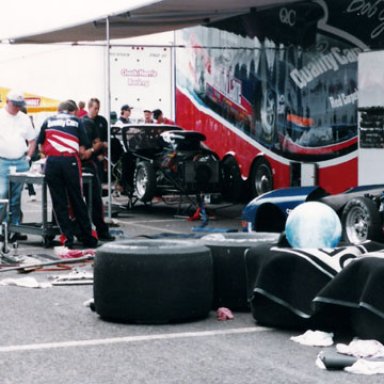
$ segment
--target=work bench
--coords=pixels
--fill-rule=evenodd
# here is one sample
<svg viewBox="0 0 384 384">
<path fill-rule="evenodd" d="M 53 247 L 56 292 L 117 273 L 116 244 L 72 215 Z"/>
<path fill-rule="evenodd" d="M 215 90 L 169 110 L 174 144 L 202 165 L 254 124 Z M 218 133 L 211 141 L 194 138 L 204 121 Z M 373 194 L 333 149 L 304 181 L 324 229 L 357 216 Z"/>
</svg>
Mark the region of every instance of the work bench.
<svg viewBox="0 0 384 384">
<path fill-rule="evenodd" d="M 40 185 L 42 186 L 41 191 L 42 195 L 41 200 L 41 222 L 28 222 L 17 224 L 10 224 L 8 228 L 9 232 L 17 232 L 27 234 L 38 235 L 42 236 L 44 245 L 45 247 L 49 247 L 56 235 L 60 234 L 60 229 L 54 218 L 53 211 L 49 216 L 48 211 L 48 187 L 44 175 L 39 173 L 22 172 L 9 175 L 9 182 L 18 183 Z M 92 174 L 84 173 L 82 174 L 83 184 L 89 184 L 91 188 L 88 188 L 88 210 L 91 218 L 92 206 Z"/>
</svg>

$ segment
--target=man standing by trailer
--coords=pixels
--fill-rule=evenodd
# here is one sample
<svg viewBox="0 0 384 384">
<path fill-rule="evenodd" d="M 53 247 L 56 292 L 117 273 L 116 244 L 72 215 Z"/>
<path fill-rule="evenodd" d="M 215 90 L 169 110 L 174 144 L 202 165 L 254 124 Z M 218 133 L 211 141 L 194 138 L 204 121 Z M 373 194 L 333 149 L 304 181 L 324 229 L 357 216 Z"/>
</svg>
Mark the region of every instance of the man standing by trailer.
<svg viewBox="0 0 384 384">
<path fill-rule="evenodd" d="M 82 159 L 82 165 L 83 171 L 93 175 L 92 182 L 92 220 L 96 228 L 99 241 L 113 241 L 115 238 L 109 234 L 109 228 L 104 219 L 104 210 L 102 198 L 102 188 L 97 164 L 98 156 L 102 153 L 105 146 L 101 139 L 100 128 L 97 117 L 99 117 L 98 112 L 100 104 L 98 99 L 94 98 L 89 101 L 88 106 L 89 111 L 87 116 L 83 117 L 82 122 L 90 144 L 90 147 L 86 149 L 85 154 Z"/>
<path fill-rule="evenodd" d="M 35 141 L 36 134 L 30 119 L 25 113 L 21 112 L 21 108 L 25 105 L 23 94 L 17 91 L 10 91 L 7 96 L 5 107 L 0 110 L 0 199 L 7 199 L 9 196 L 10 214 L 10 224 L 20 224 L 21 218 L 20 202 L 23 185 L 22 183 L 11 183 L 9 186 L 9 175 L 12 169 L 15 172 L 23 172 L 29 170 L 29 162 L 34 152 L 36 144 Z M 26 240 L 26 236 L 16 233 L 10 237 L 10 241 L 22 240 Z M 5 208 L 1 203 L 0 208 L 0 212 Z"/>
<path fill-rule="evenodd" d="M 171 125 L 175 125 L 175 122 L 172 120 L 166 117 L 164 117 L 163 112 L 159 109 L 155 109 L 153 112 L 153 117 L 156 121 L 157 124 L 164 124 Z"/>
<path fill-rule="evenodd" d="M 70 204 L 71 208 L 80 230 L 80 237 L 85 247 L 96 247 L 98 242 L 96 238 L 92 235 L 92 228 L 86 205 L 83 198 L 81 176 L 81 170 L 80 157 L 85 157 L 85 148 L 90 147 L 89 142 L 81 121 L 75 115 L 77 110 L 77 106 L 75 102 L 71 100 L 67 100 L 59 104 L 58 110 L 58 114 L 48 118 L 43 124 L 37 141 L 41 146 L 41 150 L 47 157 L 45 172 L 46 181 L 49 188 L 56 217 L 62 233 L 65 237 L 64 245 L 69 248 L 73 248 L 74 240 L 73 223 L 70 218 L 68 210 L 68 201 Z"/>
<path fill-rule="evenodd" d="M 127 104 L 126 104 L 121 107 L 121 111 L 120 116 L 115 125 L 116 126 L 124 126 L 124 125 L 132 123 L 130 116 L 131 116 L 131 110 L 134 109 Z"/>
<path fill-rule="evenodd" d="M 96 154 L 98 156 L 94 156 L 94 160 L 97 166 L 99 174 L 99 178 L 101 182 L 107 181 L 107 169 L 104 169 L 105 163 L 105 157 L 107 156 L 108 148 L 108 123 L 105 117 L 99 114 L 100 108 L 100 100 L 97 98 L 91 98 L 88 102 L 88 112 L 83 118 L 83 122 L 85 129 L 87 128 L 85 124 L 85 120 L 91 120 L 94 125 L 95 125 L 98 132 L 98 136 L 102 145 L 98 147 Z"/>
<path fill-rule="evenodd" d="M 144 117 L 144 124 L 153 124 L 154 122 L 153 118 L 152 117 L 152 111 L 151 111 L 147 109 L 143 111 Z"/>
</svg>

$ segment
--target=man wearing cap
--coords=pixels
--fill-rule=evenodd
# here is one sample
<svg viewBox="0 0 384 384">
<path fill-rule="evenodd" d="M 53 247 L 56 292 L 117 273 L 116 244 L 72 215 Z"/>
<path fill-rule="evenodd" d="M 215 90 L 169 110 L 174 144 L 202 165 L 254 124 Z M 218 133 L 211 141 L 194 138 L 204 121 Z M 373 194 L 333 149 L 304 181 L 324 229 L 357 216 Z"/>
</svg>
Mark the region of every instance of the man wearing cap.
<svg viewBox="0 0 384 384">
<path fill-rule="evenodd" d="M 80 230 L 80 237 L 85 247 L 96 247 L 98 242 L 93 235 L 87 208 L 83 198 L 82 190 L 80 157 L 85 159 L 91 157 L 93 153 L 93 149 L 90 145 L 81 120 L 76 117 L 77 105 L 73 100 L 67 100 L 59 104 L 57 114 L 46 119 L 42 126 L 37 141 L 41 146 L 41 150 L 47 157 L 45 171 L 45 178 L 50 191 L 54 211 L 62 233 L 65 237 L 64 244 L 69 248 L 73 248 L 74 238 L 73 223 L 69 217 L 68 206 L 68 200 Z"/>
<path fill-rule="evenodd" d="M 132 108 L 127 104 L 126 104 L 121 107 L 121 111 L 120 116 L 118 120 L 115 125 L 116 126 L 124 126 L 124 125 L 132 123 L 131 119 L 130 118 Z"/>
<path fill-rule="evenodd" d="M 7 94 L 5 107 L 0 110 L 0 198 L 5 199 L 10 198 L 9 204 L 10 210 L 10 224 L 20 224 L 21 218 L 20 203 L 21 205 L 21 195 L 23 187 L 23 183 L 11 183 L 9 186 L 9 178 L 10 170 L 18 172 L 24 172 L 29 170 L 29 163 L 34 152 L 36 145 L 35 139 L 36 135 L 31 120 L 25 113 L 21 112 L 21 108 L 26 104 L 22 93 L 13 89 Z M 10 237 L 10 241 L 22 240 L 26 240 L 26 236 L 16 233 Z M 4 210 L 4 205 L 0 204 L 0 209 Z"/>
<path fill-rule="evenodd" d="M 144 124 L 153 124 L 154 122 L 153 118 L 152 117 L 152 111 L 146 109 L 146 110 L 143 111 L 144 117 Z"/>
</svg>

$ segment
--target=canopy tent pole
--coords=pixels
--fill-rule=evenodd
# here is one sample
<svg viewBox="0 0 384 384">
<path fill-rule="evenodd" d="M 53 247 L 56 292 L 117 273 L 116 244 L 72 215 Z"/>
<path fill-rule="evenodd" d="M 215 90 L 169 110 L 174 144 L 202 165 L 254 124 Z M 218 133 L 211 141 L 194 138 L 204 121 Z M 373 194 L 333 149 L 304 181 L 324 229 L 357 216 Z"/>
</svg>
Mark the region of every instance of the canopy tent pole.
<svg viewBox="0 0 384 384">
<path fill-rule="evenodd" d="M 107 140 L 108 148 L 107 146 L 108 166 L 108 173 L 107 171 L 108 179 L 108 210 L 107 217 L 109 224 L 112 219 L 112 190 L 111 186 L 112 182 L 111 159 L 111 120 L 110 116 L 111 106 L 110 76 L 110 34 L 109 15 L 106 18 L 106 48 L 105 52 L 106 68 L 106 99 L 106 115 L 108 129 L 107 130 Z"/>
</svg>

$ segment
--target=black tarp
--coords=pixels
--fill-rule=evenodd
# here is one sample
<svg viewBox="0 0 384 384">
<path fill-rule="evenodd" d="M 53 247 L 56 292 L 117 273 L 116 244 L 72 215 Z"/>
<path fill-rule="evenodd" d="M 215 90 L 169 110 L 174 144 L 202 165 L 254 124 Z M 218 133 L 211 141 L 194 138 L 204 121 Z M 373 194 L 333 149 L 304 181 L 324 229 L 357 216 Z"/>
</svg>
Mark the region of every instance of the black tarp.
<svg viewBox="0 0 384 384">
<path fill-rule="evenodd" d="M 383 244 L 369 241 L 363 244 L 342 246 L 335 249 L 300 249 L 286 248 L 265 244 L 249 249 L 245 256 L 248 289 L 253 317 L 259 324 L 276 327 L 302 329 L 320 329 L 334 331 L 352 332 L 354 336 L 384 338 L 384 282 L 382 278 L 384 271 L 384 259 Z"/>
</svg>

